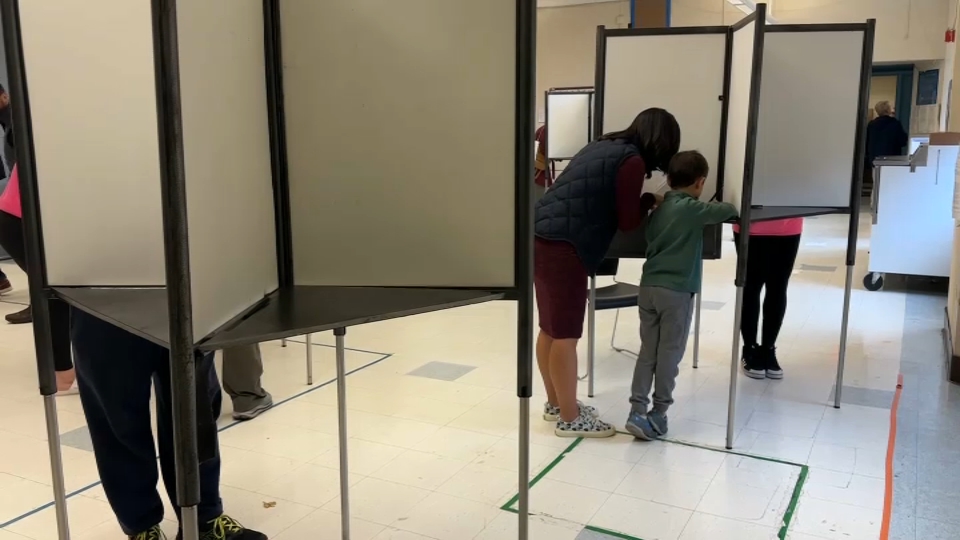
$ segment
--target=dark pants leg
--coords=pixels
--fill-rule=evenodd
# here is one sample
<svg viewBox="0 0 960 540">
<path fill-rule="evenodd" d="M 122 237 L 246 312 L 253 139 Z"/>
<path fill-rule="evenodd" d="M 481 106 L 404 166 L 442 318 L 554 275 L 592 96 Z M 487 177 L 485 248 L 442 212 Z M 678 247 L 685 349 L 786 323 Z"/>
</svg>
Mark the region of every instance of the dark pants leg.
<svg viewBox="0 0 960 540">
<path fill-rule="evenodd" d="M 157 460 L 150 420 L 150 389 L 152 381 L 156 382 L 161 466 L 168 481 L 168 492 L 174 492 L 171 408 L 169 401 L 170 385 L 169 352 L 165 349 L 75 309 L 72 313 L 71 337 L 74 344 L 81 398 L 91 437 L 101 480 L 108 499 L 125 533 L 129 535 L 140 533 L 159 523 L 163 518 L 163 504 L 157 489 L 158 476 Z M 223 513 L 219 493 L 219 457 L 200 464 L 202 502 L 198 511 L 201 522 L 210 520 Z M 211 355 L 206 355 L 197 376 L 215 377 Z M 219 401 L 212 401 L 211 407 L 219 407 Z"/>
<path fill-rule="evenodd" d="M 789 279 L 792 274 L 800 243 L 800 235 L 793 236 L 777 236 L 765 237 L 769 254 L 764 284 L 765 291 L 763 309 L 762 345 L 768 348 L 775 347 L 777 339 L 781 329 L 787 306 L 787 295 Z"/>
<path fill-rule="evenodd" d="M 767 256 L 763 249 L 762 242 L 758 243 L 756 240 L 763 237 L 751 237 L 749 241 L 746 277 L 743 288 L 743 302 L 741 314 L 741 331 L 744 348 L 758 345 L 759 322 L 761 310 L 761 295 L 765 279 Z M 734 233 L 734 243 L 739 255 L 740 233 Z"/>
<path fill-rule="evenodd" d="M 14 261 L 22 270 L 26 271 L 26 255 L 24 235 L 22 223 L 22 219 L 2 211 L 0 211 L 0 245 L 10 256 Z"/>
<path fill-rule="evenodd" d="M 747 270 L 741 319 L 741 332 L 745 346 L 758 345 L 759 324 L 762 305 L 763 319 L 762 346 L 774 347 L 782 325 L 786 310 L 788 282 L 792 273 L 799 247 L 800 235 L 793 236 L 752 236 L 749 241 Z M 739 234 L 735 234 L 736 245 L 739 246 Z M 761 304 L 761 292 L 763 292 L 763 299 Z"/>
<path fill-rule="evenodd" d="M 64 304 L 57 302 L 51 302 L 50 312 L 51 322 L 51 328 L 54 338 L 53 342 L 55 367 L 56 371 L 66 371 L 73 368 L 69 347 L 69 341 L 66 337 L 69 331 L 69 308 Z M 0 244 L 22 270 L 26 271 L 26 252 L 23 229 L 22 219 L 5 212 L 0 211 Z"/>
</svg>

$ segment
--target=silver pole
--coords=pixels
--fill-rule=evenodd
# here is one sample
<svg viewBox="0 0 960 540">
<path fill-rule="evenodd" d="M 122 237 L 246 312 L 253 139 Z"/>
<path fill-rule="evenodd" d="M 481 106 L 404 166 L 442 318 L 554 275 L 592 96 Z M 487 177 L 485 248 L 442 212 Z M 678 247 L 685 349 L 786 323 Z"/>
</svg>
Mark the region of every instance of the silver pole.
<svg viewBox="0 0 960 540">
<path fill-rule="evenodd" d="M 69 540 L 70 538 L 67 504 L 59 430 L 55 395 L 43 396 L 46 421 L 47 436 L 55 503 L 56 516 L 59 540 Z"/>
<path fill-rule="evenodd" d="M 281 339 L 281 347 L 284 347 L 284 349 L 287 345 L 287 339 L 283 338 L 285 339 Z"/>
<path fill-rule="evenodd" d="M 596 276 L 590 276 L 590 285 L 588 305 L 588 397 L 594 397 L 595 379 L 595 312 L 596 290 Z"/>
<path fill-rule="evenodd" d="M 841 328 L 839 357 L 836 382 L 834 407 L 838 409 L 840 408 L 844 374 L 847 344 L 849 317 L 854 266 L 848 264 L 847 266 L 844 296 Z"/>
<path fill-rule="evenodd" d="M 736 404 L 737 383 L 738 379 L 740 354 L 740 331 L 742 311 L 743 295 L 743 286 L 738 286 L 736 292 L 735 317 L 734 321 L 732 353 L 731 357 L 727 428 L 726 441 L 726 447 L 728 450 L 733 449 L 734 436 L 735 432 Z"/>
<path fill-rule="evenodd" d="M 347 420 L 346 391 L 345 348 L 345 328 L 335 329 L 336 345 L 336 363 L 338 398 L 339 442 L 340 474 L 341 520 L 342 540 L 350 540 L 350 505 L 349 496 Z"/>
<path fill-rule="evenodd" d="M 519 463 L 518 536 L 518 540 L 529 540 L 529 498 L 530 464 L 530 398 L 520 398 Z"/>
<path fill-rule="evenodd" d="M 696 294 L 695 309 L 694 334 L 693 369 L 697 369 L 699 364 L 700 340 L 701 317 L 702 297 L 702 283 L 701 286 L 701 291 Z"/>
<path fill-rule="evenodd" d="M 198 510 L 197 506 L 181 507 L 181 520 L 182 536 L 183 540 L 199 540 L 199 533 Z"/>
<path fill-rule="evenodd" d="M 305 339 L 306 347 L 306 360 L 307 382 L 308 385 L 313 385 L 313 355 L 312 334 L 307 334 Z"/>
</svg>

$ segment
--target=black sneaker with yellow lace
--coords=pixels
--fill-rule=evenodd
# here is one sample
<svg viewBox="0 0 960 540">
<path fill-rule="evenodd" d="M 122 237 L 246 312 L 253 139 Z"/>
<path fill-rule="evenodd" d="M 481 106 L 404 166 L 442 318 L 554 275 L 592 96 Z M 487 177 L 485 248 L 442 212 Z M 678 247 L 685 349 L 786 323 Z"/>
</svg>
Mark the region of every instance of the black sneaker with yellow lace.
<svg viewBox="0 0 960 540">
<path fill-rule="evenodd" d="M 159 525 L 157 525 L 146 531 L 132 536 L 128 536 L 128 540 L 167 540 L 167 538 L 164 534 Z"/>
<path fill-rule="evenodd" d="M 201 526 L 200 535 L 200 540 L 268 540 L 268 537 L 262 533 L 245 528 L 238 522 L 225 514 Z M 182 540 L 182 533 L 178 535 L 178 540 Z M 154 540 L 151 536 L 145 540 Z M 162 536 L 158 540 L 164 540 Z"/>
</svg>

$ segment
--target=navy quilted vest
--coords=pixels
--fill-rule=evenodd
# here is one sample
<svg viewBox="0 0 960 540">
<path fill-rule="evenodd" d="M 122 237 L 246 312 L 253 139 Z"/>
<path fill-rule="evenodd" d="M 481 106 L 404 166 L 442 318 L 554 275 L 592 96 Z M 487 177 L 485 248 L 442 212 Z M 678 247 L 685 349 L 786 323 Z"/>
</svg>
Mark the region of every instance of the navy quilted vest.
<svg viewBox="0 0 960 540">
<path fill-rule="evenodd" d="M 616 177 L 621 164 L 626 158 L 640 154 L 636 147 L 622 140 L 601 140 L 588 145 L 577 154 L 556 181 L 538 202 L 535 208 L 535 235 L 543 239 L 566 241 L 573 245 L 588 272 L 593 273 L 602 261 L 618 228 L 616 197 Z"/>
</svg>

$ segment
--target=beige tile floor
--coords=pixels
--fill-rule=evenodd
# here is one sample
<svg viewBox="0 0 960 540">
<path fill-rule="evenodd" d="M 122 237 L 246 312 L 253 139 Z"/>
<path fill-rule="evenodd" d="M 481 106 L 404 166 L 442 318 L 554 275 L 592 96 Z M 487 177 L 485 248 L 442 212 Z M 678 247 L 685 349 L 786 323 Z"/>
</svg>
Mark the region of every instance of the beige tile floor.
<svg viewBox="0 0 960 540">
<path fill-rule="evenodd" d="M 516 537 L 516 515 L 500 509 L 517 491 L 518 408 L 515 393 L 514 305 L 505 301 L 354 328 L 348 334 L 348 384 L 353 533 L 354 540 L 507 540 Z M 809 473 L 787 536 L 793 540 L 876 539 L 880 530 L 889 414 L 886 409 L 849 404 L 836 411 L 828 403 L 834 382 L 841 313 L 846 217 L 808 219 L 779 348 L 787 378 L 779 382 L 739 379 L 736 451 L 809 466 Z M 587 525 L 649 540 L 775 539 L 800 468 L 669 443 L 644 444 L 620 437 L 580 444 L 533 487 L 531 538 L 542 540 L 604 538 L 583 530 Z M 314 358 L 317 386 L 305 386 L 304 344 L 264 343 L 265 385 L 279 400 L 293 398 L 254 421 L 231 427 L 226 413 L 222 422 L 223 494 L 229 513 L 279 540 L 339 539 L 339 504 L 335 385 L 321 384 L 334 378 L 333 349 L 317 345 Z M 0 326 L 0 540 L 56 539 L 46 447 L 41 401 L 37 396 L 30 327 Z M 704 310 L 699 370 L 691 369 L 689 350 L 679 378 L 671 423 L 671 438 L 718 448 L 724 443 L 734 293 L 732 244 L 726 242 L 724 259 L 706 262 L 704 299 L 720 309 Z M 865 292 L 859 282 L 865 270 L 867 239 L 861 240 L 852 307 L 846 386 L 892 391 L 899 367 L 906 295 L 895 292 Z M 99 486 L 93 456 L 88 450 L 64 446 L 67 487 L 73 493 L 69 505 L 73 539 L 102 540 L 122 538 Z M 625 418 L 633 360 L 606 347 L 615 314 L 603 311 L 597 315 L 597 396 L 589 401 L 618 426 Z M 554 462 L 572 442 L 554 437 L 551 426 L 536 417 L 543 396 L 538 382 L 533 411 L 532 463 L 538 472 Z M 433 361 L 475 368 L 451 382 L 407 374 Z M 61 433 L 82 429 L 84 420 L 77 396 L 59 399 Z M 621 346 L 638 347 L 636 312 L 627 309 L 620 316 L 618 338 Z M 22 288 L 0 302 L 0 315 L 15 311 L 27 296 Z M 623 264 L 619 280 L 636 281 L 640 262 Z M 17 286 L 24 286 L 23 274 L 4 264 Z M 317 334 L 314 343 L 331 345 L 332 335 Z M 801 270 L 799 263 L 836 269 Z"/>
</svg>

